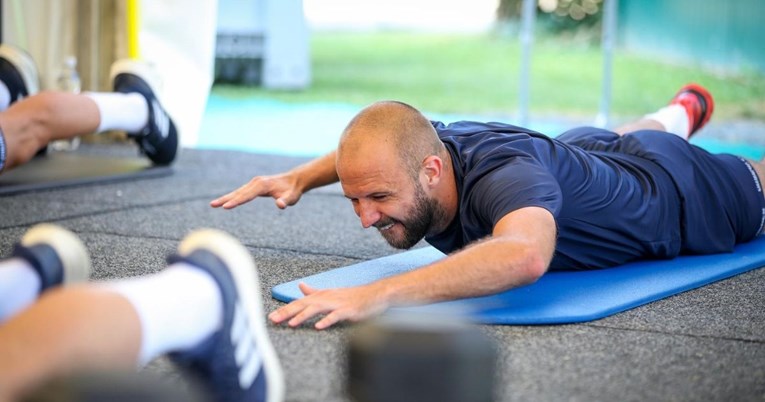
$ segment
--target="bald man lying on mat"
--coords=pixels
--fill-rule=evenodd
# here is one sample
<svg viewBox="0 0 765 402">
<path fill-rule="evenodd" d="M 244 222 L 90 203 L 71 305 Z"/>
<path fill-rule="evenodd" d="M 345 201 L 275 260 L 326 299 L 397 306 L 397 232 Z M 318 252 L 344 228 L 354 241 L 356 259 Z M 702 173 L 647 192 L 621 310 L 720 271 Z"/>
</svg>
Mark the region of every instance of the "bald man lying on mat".
<svg viewBox="0 0 765 402">
<path fill-rule="evenodd" d="M 279 175 L 256 177 L 236 190 L 211 202 L 212 207 L 234 208 L 259 196 L 271 196 L 282 209 L 295 204 L 306 191 L 338 181 L 365 228 L 375 227 L 394 248 L 410 248 L 423 238 L 449 257 L 418 269 L 358 287 L 320 290 L 301 284 L 305 296 L 269 314 L 271 321 L 296 326 L 317 315 L 325 315 L 314 326 L 320 330 L 343 320 L 357 321 L 383 311 L 391 306 L 426 303 L 493 294 L 534 282 L 549 269 L 595 269 L 614 266 L 640 259 L 668 259 L 683 254 L 729 253 L 736 243 L 749 241 L 762 233 L 765 220 L 765 198 L 762 191 L 765 164 L 726 154 L 711 154 L 687 141 L 711 118 L 714 102 L 706 88 L 690 83 L 678 92 L 669 105 L 633 123 L 611 131 L 589 127 L 576 128 L 554 138 L 523 128 L 501 123 L 457 122 L 449 125 L 430 121 L 408 104 L 390 101 L 374 103 L 361 111 L 346 127 L 336 151 Z"/>
</svg>

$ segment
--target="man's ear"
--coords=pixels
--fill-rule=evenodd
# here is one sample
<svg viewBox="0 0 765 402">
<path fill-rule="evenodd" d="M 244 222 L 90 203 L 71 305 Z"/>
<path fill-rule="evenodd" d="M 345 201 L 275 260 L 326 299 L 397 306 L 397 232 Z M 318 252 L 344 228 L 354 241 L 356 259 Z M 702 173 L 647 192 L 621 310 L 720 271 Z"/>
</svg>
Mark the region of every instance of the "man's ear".
<svg viewBox="0 0 765 402">
<path fill-rule="evenodd" d="M 434 186 L 438 184 L 441 178 L 443 171 L 443 160 L 439 157 L 435 155 L 430 155 L 423 160 L 421 170 L 425 176 L 427 185 Z"/>
</svg>

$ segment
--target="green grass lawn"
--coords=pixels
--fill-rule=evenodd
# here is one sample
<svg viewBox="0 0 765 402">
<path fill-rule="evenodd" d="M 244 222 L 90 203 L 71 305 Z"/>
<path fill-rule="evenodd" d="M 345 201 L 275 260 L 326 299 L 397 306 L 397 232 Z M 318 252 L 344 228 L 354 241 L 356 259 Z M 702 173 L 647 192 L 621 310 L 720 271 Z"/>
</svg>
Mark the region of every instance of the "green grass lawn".
<svg viewBox="0 0 765 402">
<path fill-rule="evenodd" d="M 313 81 L 311 87 L 302 91 L 268 91 L 260 88 L 216 85 L 212 93 L 226 97 L 255 97 L 292 102 L 339 102 L 363 105 L 382 99 L 395 99 L 407 102 L 423 110 L 442 113 L 512 114 L 517 111 L 519 70 L 521 49 L 518 39 L 491 35 L 451 35 L 396 33 L 314 33 L 311 40 Z M 686 82 L 695 81 L 707 86 L 716 97 L 716 119 L 743 118 L 765 120 L 765 75 L 752 73 L 725 75 L 697 66 L 685 66 L 617 51 L 613 67 L 614 78 L 611 110 L 614 117 L 627 118 L 654 110 L 667 102 L 678 88 Z M 533 115 L 560 115 L 570 117 L 593 117 L 598 110 L 601 91 L 602 60 L 599 48 L 568 41 L 547 38 L 535 41 L 532 61 L 530 110 Z"/>
</svg>

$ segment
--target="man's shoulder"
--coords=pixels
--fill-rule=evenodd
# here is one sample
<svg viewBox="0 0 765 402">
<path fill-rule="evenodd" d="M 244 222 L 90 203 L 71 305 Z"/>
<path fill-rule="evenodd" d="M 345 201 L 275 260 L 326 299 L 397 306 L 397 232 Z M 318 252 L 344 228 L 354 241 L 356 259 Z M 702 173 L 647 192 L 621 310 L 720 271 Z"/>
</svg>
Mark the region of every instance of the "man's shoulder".
<svg viewBox="0 0 765 402">
<path fill-rule="evenodd" d="M 512 134 L 523 134 L 544 135 L 540 133 L 530 129 L 501 122 L 483 122 L 464 120 L 446 124 L 439 121 L 431 121 L 431 123 L 440 137 L 461 136 L 469 136 L 479 134 L 495 133 Z"/>
<path fill-rule="evenodd" d="M 510 158 L 517 156 L 529 156 L 536 159 L 541 154 L 548 155 L 555 146 L 555 140 L 540 133 L 525 128 L 497 122 L 490 122 L 486 123 L 467 121 L 459 121 L 446 125 L 436 121 L 434 125 L 442 142 L 446 144 L 453 157 L 467 164 L 465 168 L 471 168 L 472 163 L 487 157 L 506 161 Z"/>
</svg>

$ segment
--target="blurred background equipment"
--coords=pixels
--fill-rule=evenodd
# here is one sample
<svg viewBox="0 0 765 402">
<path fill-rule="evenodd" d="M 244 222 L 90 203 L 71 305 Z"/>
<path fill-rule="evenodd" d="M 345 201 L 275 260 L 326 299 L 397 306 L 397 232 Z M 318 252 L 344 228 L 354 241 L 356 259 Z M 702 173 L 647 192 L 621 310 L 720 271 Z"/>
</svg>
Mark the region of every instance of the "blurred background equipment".
<svg viewBox="0 0 765 402">
<path fill-rule="evenodd" d="M 215 61 L 215 82 L 237 83 L 248 85 L 261 85 L 266 88 L 275 89 L 304 89 L 310 84 L 311 76 L 308 27 L 304 18 L 302 0 L 220 0 L 219 4 Z"/>
<path fill-rule="evenodd" d="M 491 340 L 476 327 L 449 315 L 411 315 L 402 313 L 385 316 L 367 323 L 354 332 L 349 341 L 347 391 L 356 402 L 488 402 L 494 400 L 496 361 L 494 345 Z"/>
<path fill-rule="evenodd" d="M 81 93 L 81 82 L 77 68 L 77 60 L 75 56 L 67 56 L 64 60 L 61 67 L 56 81 L 57 85 L 55 89 L 65 92 L 77 94 Z M 60 151 L 73 151 L 77 149 L 81 141 L 80 137 L 75 137 L 68 140 L 57 140 L 50 143 L 49 145 L 53 150 Z"/>
</svg>

